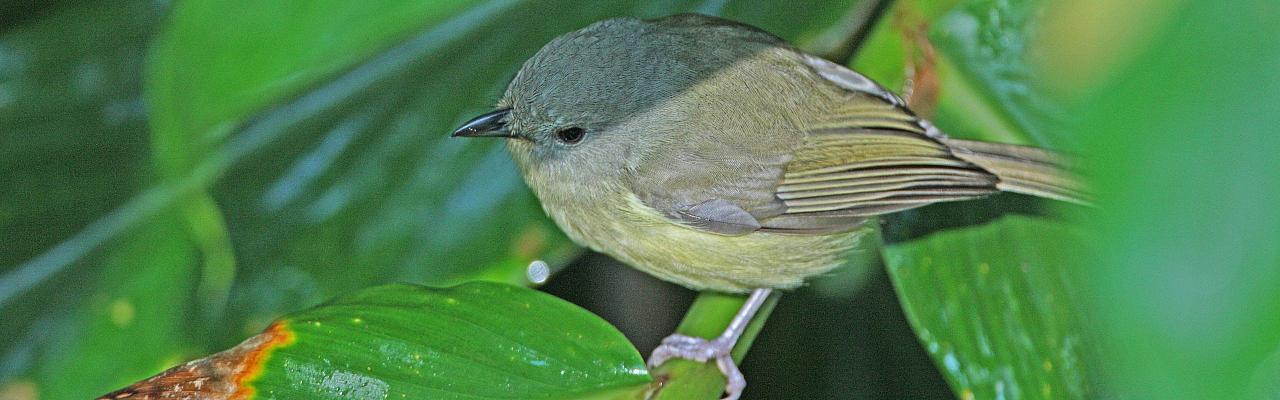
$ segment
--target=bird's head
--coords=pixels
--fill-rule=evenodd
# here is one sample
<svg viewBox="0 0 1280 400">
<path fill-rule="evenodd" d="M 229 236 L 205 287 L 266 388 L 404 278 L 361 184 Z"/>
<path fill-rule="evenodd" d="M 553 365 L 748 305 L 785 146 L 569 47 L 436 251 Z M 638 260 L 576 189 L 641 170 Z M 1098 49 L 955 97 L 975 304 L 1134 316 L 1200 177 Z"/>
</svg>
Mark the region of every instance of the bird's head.
<svg viewBox="0 0 1280 400">
<path fill-rule="evenodd" d="M 641 156 L 654 142 L 681 140 L 690 119 L 713 117 L 706 109 L 697 109 L 706 100 L 687 95 L 689 90 L 735 60 L 744 57 L 759 45 L 781 43 L 775 37 L 751 27 L 709 17 L 683 14 L 652 21 L 624 18 L 605 20 L 554 39 L 523 64 L 493 111 L 475 118 L 456 130 L 452 136 L 506 138 L 508 147 L 528 183 L 544 198 L 544 186 L 599 186 L 621 178 L 629 161 Z"/>
</svg>

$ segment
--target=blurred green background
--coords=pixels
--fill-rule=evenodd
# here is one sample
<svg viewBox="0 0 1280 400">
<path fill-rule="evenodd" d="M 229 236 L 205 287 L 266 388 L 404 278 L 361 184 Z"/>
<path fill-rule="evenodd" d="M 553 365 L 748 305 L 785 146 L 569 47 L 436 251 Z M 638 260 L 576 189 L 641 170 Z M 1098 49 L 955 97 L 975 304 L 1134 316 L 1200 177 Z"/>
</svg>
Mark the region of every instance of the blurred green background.
<svg viewBox="0 0 1280 400">
<path fill-rule="evenodd" d="M 953 136 L 1045 146 L 1076 154 L 1099 195 L 1097 208 L 1067 206 L 1013 195 L 915 210 L 881 220 L 885 246 L 869 246 L 841 269 L 783 297 L 746 359 L 747 398 L 1278 398 L 1280 380 L 1280 133 L 1280 3 L 1262 0 L 1231 3 L 1146 0 L 1141 2 L 996 0 L 898 1 L 879 6 L 855 0 L 782 2 L 735 0 L 626 2 L 616 1 L 122 1 L 7 2 L 0 6 L 0 332 L 0 399 L 76 399 L 100 395 L 185 361 L 233 346 L 280 317 L 355 290 L 392 281 L 443 286 L 476 279 L 526 285 L 525 266 L 544 258 L 559 272 L 541 289 L 579 305 L 617 326 L 643 355 L 671 332 L 696 294 L 574 247 L 547 220 L 497 143 L 447 140 L 449 129 L 490 107 L 522 61 L 558 34 L 613 16 L 654 17 L 693 10 L 762 26 L 806 50 L 849 63 L 897 92 L 909 87 L 917 108 Z"/>
</svg>

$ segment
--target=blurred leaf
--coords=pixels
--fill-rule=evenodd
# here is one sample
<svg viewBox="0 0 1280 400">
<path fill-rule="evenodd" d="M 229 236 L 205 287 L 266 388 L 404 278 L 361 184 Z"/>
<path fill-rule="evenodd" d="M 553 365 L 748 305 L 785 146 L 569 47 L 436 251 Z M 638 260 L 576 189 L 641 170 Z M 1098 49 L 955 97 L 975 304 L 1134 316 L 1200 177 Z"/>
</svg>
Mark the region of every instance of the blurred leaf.
<svg viewBox="0 0 1280 400">
<path fill-rule="evenodd" d="M 1109 366 L 1109 380 L 1118 393 L 1136 398 L 1275 398 L 1276 358 L 1280 351 L 1280 230 L 1280 179 L 1276 179 L 1280 166 L 1280 82 L 1272 77 L 1280 65 L 1280 34 L 1280 5 L 1273 1 L 1243 1 L 1228 7 L 1206 2 L 1159 2 L 1119 3 L 1090 1 L 1082 5 L 1096 9 L 1140 7 L 1127 15 L 1168 15 L 1168 21 L 1151 28 L 1106 30 L 1116 32 L 1155 32 L 1138 40 L 1137 55 L 1125 63 L 1085 63 L 1102 71 L 1083 75 L 1106 77 L 1102 85 L 1080 101 L 1081 131 L 1088 148 L 1100 150 L 1089 160 L 1101 207 L 1089 216 L 1088 225 L 1096 237 L 1077 260 L 1091 314 L 1097 315 L 1104 346 L 1101 361 Z M 1117 42 L 1134 42 L 1134 38 L 1116 38 Z M 1126 25 L 1145 21 L 1115 20 Z M 1066 24 L 1083 23 L 1078 16 Z"/>
<path fill-rule="evenodd" d="M 253 398 L 306 398 L 310 399 L 455 398 L 482 399 L 517 398 L 640 397 L 651 380 L 639 354 L 617 330 L 603 320 L 563 300 L 533 290 L 502 284 L 476 282 L 442 290 L 409 285 L 393 285 L 366 289 L 282 319 L 257 336 L 228 351 L 171 370 L 119 392 L 162 396 L 179 387 L 210 395 L 235 393 Z"/>
<path fill-rule="evenodd" d="M 0 145 L 0 178 L 5 185 L 0 194 L 0 229 L 6 240 L 0 240 L 0 271 L 7 272 L 42 253 L 124 202 L 146 184 L 146 111 L 141 98 L 141 73 L 147 40 L 163 11 L 147 1 L 126 1 L 114 6 L 88 5 L 69 6 L 0 34 Z M 0 287 L 0 306 L 16 294 L 12 286 Z"/>
<path fill-rule="evenodd" d="M 1050 202 L 1017 195 L 1002 195 L 983 200 L 936 205 L 886 217 L 884 259 L 910 323 L 959 398 L 1076 398 L 1096 396 L 1083 362 L 1092 349 L 1081 326 L 1065 267 L 1070 252 L 1081 241 L 1064 221 L 1046 217 Z M 884 56 L 899 54 L 906 60 L 897 65 L 914 67 L 916 89 L 921 89 L 921 80 L 936 79 L 936 99 L 919 100 L 938 108 L 919 108 L 950 135 L 1000 142 L 1027 143 L 1050 147 L 1064 143 L 1051 104 L 1039 91 L 1029 65 L 1029 43 L 1036 38 L 1035 26 L 1043 5 L 1037 1 L 998 1 L 972 0 L 953 7 L 922 5 L 899 6 L 894 28 L 881 28 L 869 51 Z M 894 82 L 903 73 L 880 69 L 878 73 Z M 860 59 L 859 64 L 875 61 Z"/>
<path fill-rule="evenodd" d="M 922 33 L 929 26 L 924 22 L 936 20 L 940 15 L 953 8 L 960 0 L 941 0 L 930 2 L 908 2 L 896 1 L 885 14 L 882 20 L 875 26 L 863 45 L 858 51 L 850 66 L 856 71 L 867 76 L 895 93 L 903 94 L 906 82 L 906 71 L 916 46 L 912 41 L 911 35 L 918 32 Z"/>
<path fill-rule="evenodd" d="M 149 99 L 155 110 L 152 118 L 156 134 L 152 137 L 158 159 L 170 173 L 180 174 L 187 172 L 240 124 L 261 110 L 372 56 L 409 36 L 421 27 L 435 25 L 479 1 L 407 2 L 388 3 L 375 8 L 359 2 L 334 1 L 283 2 L 204 1 L 179 4 L 172 12 L 169 26 L 156 43 L 156 50 L 149 76 Z"/>
<path fill-rule="evenodd" d="M 939 68 L 955 68 L 954 73 L 943 72 L 944 101 L 969 97 L 981 100 L 984 104 L 969 102 L 950 108 L 945 102 L 939 106 L 939 118 L 950 118 L 944 113 L 955 112 L 957 120 L 969 120 L 983 137 L 1006 142 L 1033 144 L 1061 149 L 1070 137 L 1054 136 L 1050 131 L 1063 118 L 1062 111 L 1041 93 L 1031 62 L 1034 55 L 1032 46 L 1039 33 L 1039 17 L 1044 11 L 1044 2 L 1039 0 L 969 0 L 932 22 L 929 39 L 940 53 Z M 983 109 L 995 121 L 977 124 L 976 109 Z M 973 91 L 969 96 L 946 95 L 948 90 Z"/>
<path fill-rule="evenodd" d="M 1074 144 L 1072 137 L 1060 137 L 1064 114 L 1043 92 L 1042 83 L 1032 71 L 1031 60 L 1038 53 L 1028 44 L 1039 35 L 1037 15 L 1043 12 L 1043 2 L 1039 0 L 1002 1 L 990 0 L 949 0 L 934 2 L 897 2 L 885 24 L 878 25 L 853 67 L 897 93 L 905 93 L 907 83 L 914 83 L 916 90 L 934 91 L 937 97 L 912 106 L 916 111 L 929 117 L 951 136 L 1008 143 L 1027 144 L 1059 148 Z M 927 97 L 931 94 L 911 93 L 917 97 Z M 923 83 L 941 86 L 920 88 Z"/>
<path fill-rule="evenodd" d="M 43 399 L 83 398 L 150 374 L 182 357 L 190 346 L 185 317 L 197 264 L 181 226 L 172 217 L 155 219 L 146 229 L 119 236 L 126 228 L 117 210 L 148 181 L 146 109 L 141 98 L 141 77 L 146 45 L 165 8 L 155 2 L 138 0 L 81 4 L 44 4 L 0 37 L 0 178 L 5 185 L 0 194 L 0 350 L 0 393 L 11 387 L 26 387 Z M 115 248 L 96 253 L 89 243 L 113 235 Z M 84 262 L 72 263 L 88 254 Z"/>
<path fill-rule="evenodd" d="M 185 240 L 180 220 L 170 213 L 124 238 L 103 261 L 102 277 L 95 289 L 81 295 L 87 302 L 56 330 L 57 334 L 49 343 L 47 353 L 42 357 L 37 382 L 42 398 L 57 399 L 86 398 L 99 393 L 104 388 L 117 387 L 187 357 L 191 328 L 186 315 L 192 299 L 198 270 L 198 257 L 190 243 Z"/>
</svg>

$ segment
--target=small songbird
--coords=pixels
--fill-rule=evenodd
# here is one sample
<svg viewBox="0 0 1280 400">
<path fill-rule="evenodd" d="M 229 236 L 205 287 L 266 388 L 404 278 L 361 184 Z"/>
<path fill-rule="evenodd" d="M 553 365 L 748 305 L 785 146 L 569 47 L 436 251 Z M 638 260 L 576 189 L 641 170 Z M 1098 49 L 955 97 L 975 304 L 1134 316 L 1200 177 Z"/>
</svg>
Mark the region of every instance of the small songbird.
<svg viewBox="0 0 1280 400">
<path fill-rule="evenodd" d="M 745 383 L 728 355 L 743 328 L 773 288 L 795 288 L 807 278 L 837 268 L 866 232 L 868 218 L 938 202 L 974 199 L 1005 191 L 1079 202 L 1082 187 L 1064 171 L 1062 157 L 1036 148 L 952 139 L 908 109 L 900 98 L 858 73 L 795 48 L 757 28 L 713 17 L 684 14 L 654 20 L 610 19 L 556 38 L 523 64 L 494 111 L 469 121 L 452 136 L 506 138 L 508 149 L 547 213 L 573 241 L 658 277 L 697 290 L 753 293 L 728 330 L 715 341 L 671 335 L 649 360 L 653 367 L 672 357 L 717 361 L 728 378 L 727 397 L 735 399 Z"/>
</svg>

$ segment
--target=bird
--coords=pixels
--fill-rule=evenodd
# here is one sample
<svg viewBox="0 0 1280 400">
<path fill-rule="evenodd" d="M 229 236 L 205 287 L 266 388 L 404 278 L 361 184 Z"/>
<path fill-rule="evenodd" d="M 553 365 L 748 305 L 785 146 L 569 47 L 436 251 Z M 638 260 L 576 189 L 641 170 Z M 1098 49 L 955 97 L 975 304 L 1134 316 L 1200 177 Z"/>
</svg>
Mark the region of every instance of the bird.
<svg viewBox="0 0 1280 400">
<path fill-rule="evenodd" d="M 729 20 L 697 14 L 679 14 L 657 19 L 618 18 L 601 21 L 553 39 L 522 64 L 493 110 L 464 123 L 452 137 L 500 137 L 546 213 L 573 241 L 657 277 L 692 289 L 751 294 L 728 328 L 714 340 L 672 334 L 650 355 L 650 367 L 674 358 L 716 362 L 727 379 L 725 398 L 736 399 L 747 384 L 729 354 L 747 324 L 774 289 L 791 289 L 840 265 L 867 235 L 874 217 L 940 202 L 976 199 L 1005 191 L 1074 202 L 1088 202 L 1083 185 L 1069 173 L 1069 159 L 1054 152 L 1033 147 L 955 139 L 912 111 L 901 98 L 856 71 L 799 50 L 764 30 Z"/>
</svg>

